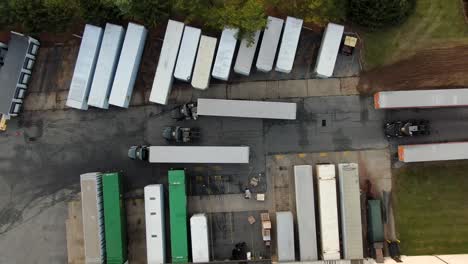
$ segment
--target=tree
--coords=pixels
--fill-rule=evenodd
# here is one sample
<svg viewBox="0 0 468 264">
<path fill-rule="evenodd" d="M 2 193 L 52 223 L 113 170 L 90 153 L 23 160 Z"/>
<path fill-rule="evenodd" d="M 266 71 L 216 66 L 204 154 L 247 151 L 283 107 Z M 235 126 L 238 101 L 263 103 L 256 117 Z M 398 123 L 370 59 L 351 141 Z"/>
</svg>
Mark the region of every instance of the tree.
<svg viewBox="0 0 468 264">
<path fill-rule="evenodd" d="M 121 10 L 119 9 L 119 5 L 123 0 L 78 0 L 80 7 L 80 14 L 83 19 L 88 23 L 99 24 L 97 25 L 103 24 L 107 22 L 119 22 L 123 16 Z"/>
<path fill-rule="evenodd" d="M 163 0 L 127 0 L 127 3 L 123 4 L 121 1 L 120 5 L 122 10 L 124 10 L 126 16 L 130 18 L 138 21 L 150 27 L 155 27 L 160 21 L 164 21 L 169 17 L 171 10 L 171 1 Z"/>
<path fill-rule="evenodd" d="M 349 17 L 353 22 L 373 30 L 397 24 L 403 22 L 413 10 L 415 5 L 415 0 L 349 0 Z"/>
<path fill-rule="evenodd" d="M 346 0 L 294 0 L 290 1 L 274 0 L 267 0 L 268 6 L 273 7 L 280 12 L 286 13 L 286 14 L 301 18 L 307 22 L 311 22 L 320 25 L 324 25 L 330 21 L 340 21 L 344 19 L 346 14 Z"/>
</svg>

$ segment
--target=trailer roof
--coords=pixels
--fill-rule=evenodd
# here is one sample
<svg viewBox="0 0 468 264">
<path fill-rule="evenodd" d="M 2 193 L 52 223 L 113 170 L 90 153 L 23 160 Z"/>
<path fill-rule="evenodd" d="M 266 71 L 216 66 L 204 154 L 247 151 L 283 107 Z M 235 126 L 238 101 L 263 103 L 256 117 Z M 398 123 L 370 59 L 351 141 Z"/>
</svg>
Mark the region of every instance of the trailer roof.
<svg viewBox="0 0 468 264">
<path fill-rule="evenodd" d="M 187 210 L 187 202 L 185 180 L 185 174 L 184 170 L 169 170 L 168 174 L 169 186 L 169 200 L 170 222 L 170 234 L 172 262 L 175 263 L 188 263 L 188 249 Z"/>
<path fill-rule="evenodd" d="M 141 58 L 144 48 L 147 35 L 147 31 L 144 26 L 132 23 L 129 23 L 127 28 L 120 55 L 109 99 L 109 103 L 121 107 L 128 107 L 132 94 L 137 74 L 139 69 Z"/>
<path fill-rule="evenodd" d="M 391 91 L 379 92 L 374 95 L 374 104 L 376 109 L 395 108 L 440 107 L 445 107 L 464 106 L 468 105 L 468 89 L 464 88 L 462 89 L 450 89 L 428 90 L 397 91 Z"/>
<path fill-rule="evenodd" d="M 152 184 L 144 187 L 145 213 L 146 246 L 147 260 L 148 263 L 166 263 L 165 228 L 165 221 L 164 198 L 163 185 L 159 184 Z"/>
<path fill-rule="evenodd" d="M 201 89 L 207 89 L 209 85 L 212 65 L 217 43 L 217 39 L 212 37 L 202 35 L 201 37 L 197 55 L 193 73 L 192 81 L 191 83 L 194 88 Z"/>
<path fill-rule="evenodd" d="M 237 42 L 237 35 L 239 31 L 237 28 L 229 28 L 227 27 L 223 29 L 220 40 L 212 72 L 212 76 L 218 79 L 227 81 L 229 78 L 232 62 Z"/>
<path fill-rule="evenodd" d="M 468 142 L 450 142 L 448 143 L 419 144 L 417 145 L 402 145 L 398 146 L 399 160 L 405 162 L 415 162 L 432 161 L 453 160 L 457 160 L 468 159 Z"/>
<path fill-rule="evenodd" d="M 301 32 L 302 28 L 303 20 L 296 18 L 287 16 L 281 43 L 276 64 L 276 71 L 287 73 L 291 72 L 294 62 Z"/>
<path fill-rule="evenodd" d="M 276 212 L 277 232 L 277 239 L 278 247 L 277 245 L 278 257 L 278 261 L 295 261 L 294 230 L 294 225 L 293 214 L 289 210 L 284 212 Z"/>
<path fill-rule="evenodd" d="M 249 163 L 249 147 L 245 146 L 149 146 L 149 161 L 155 163 Z"/>
<path fill-rule="evenodd" d="M 196 55 L 201 33 L 201 29 L 188 26 L 185 26 L 183 35 L 175 68 L 174 73 L 174 78 L 184 81 L 189 81 L 191 78 Z"/>
<path fill-rule="evenodd" d="M 320 46 L 317 58 L 314 72 L 321 77 L 332 77 L 336 61 L 344 30 L 344 26 L 332 23 L 329 23 L 326 28 L 322 38 L 321 46 Z"/>
<path fill-rule="evenodd" d="M 257 47 L 260 33 L 260 29 L 254 33 L 253 43 L 249 43 L 249 40 L 245 38 L 241 41 L 236 60 L 234 68 L 234 71 L 239 74 L 246 75 L 248 76 L 250 73 L 253 61 Z"/>
<path fill-rule="evenodd" d="M 256 68 L 261 71 L 267 72 L 272 70 L 274 61 L 276 55 L 277 49 L 281 34 L 284 20 L 274 17 L 269 16 L 268 19 L 266 28 L 263 34 L 262 40 L 257 59 L 256 64 Z"/>
</svg>

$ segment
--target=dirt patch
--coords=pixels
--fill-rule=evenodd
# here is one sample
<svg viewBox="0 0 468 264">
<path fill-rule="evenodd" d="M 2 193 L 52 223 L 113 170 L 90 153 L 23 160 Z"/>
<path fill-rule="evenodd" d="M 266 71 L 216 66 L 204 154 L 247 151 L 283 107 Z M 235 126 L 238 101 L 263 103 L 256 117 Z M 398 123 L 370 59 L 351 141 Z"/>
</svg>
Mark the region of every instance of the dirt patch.
<svg viewBox="0 0 468 264">
<path fill-rule="evenodd" d="M 449 48 L 437 49 L 433 49 L 420 52 L 409 58 L 393 64 L 362 73 L 358 87 L 359 92 L 363 94 L 372 94 L 379 91 L 386 90 L 405 90 L 426 89 L 447 88 L 464 87 L 468 86 L 468 60 L 464 59 L 468 57 L 468 45 L 462 45 Z"/>
</svg>

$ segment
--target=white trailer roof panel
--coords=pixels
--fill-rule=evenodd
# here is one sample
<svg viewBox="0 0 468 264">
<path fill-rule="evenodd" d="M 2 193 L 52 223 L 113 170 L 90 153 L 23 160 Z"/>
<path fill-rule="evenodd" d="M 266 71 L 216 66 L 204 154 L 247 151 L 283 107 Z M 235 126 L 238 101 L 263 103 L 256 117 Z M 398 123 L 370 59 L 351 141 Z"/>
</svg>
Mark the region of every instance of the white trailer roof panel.
<svg viewBox="0 0 468 264">
<path fill-rule="evenodd" d="M 190 219 L 191 244 L 192 248 L 192 259 L 194 263 L 205 263 L 210 261 L 209 241 L 208 222 L 207 218 L 205 214 L 194 214 Z"/>
<path fill-rule="evenodd" d="M 166 251 L 165 244 L 165 235 L 164 198 L 163 185 L 159 184 L 152 185 L 144 186 L 145 215 L 147 258 L 147 264 L 161 264 L 166 263 L 165 252 Z"/>
<path fill-rule="evenodd" d="M 297 220 L 299 241 L 300 257 L 300 261 L 313 261 L 318 259 L 315 214 L 315 205 L 313 181 L 312 166 L 307 165 L 294 166 L 295 187 Z"/>
<path fill-rule="evenodd" d="M 234 68 L 234 70 L 236 73 L 248 76 L 250 73 L 257 46 L 259 38 L 260 33 L 260 29 L 259 31 L 254 32 L 253 43 L 249 43 L 249 40 L 245 38 L 241 41 L 236 60 Z"/>
<path fill-rule="evenodd" d="M 398 146 L 399 160 L 405 162 L 415 162 L 434 161 L 457 160 L 468 159 L 468 142 L 451 142 L 447 143 L 422 144 L 414 145 L 402 145 Z"/>
<path fill-rule="evenodd" d="M 233 58 L 237 42 L 237 35 L 239 30 L 236 28 L 224 28 L 222 32 L 212 72 L 212 77 L 222 80 L 227 81 L 229 77 Z"/>
<path fill-rule="evenodd" d="M 209 99 L 199 98 L 197 106 L 197 115 L 214 116 L 234 117 L 255 118 L 296 120 L 296 103 L 276 102 L 257 101 L 239 100 Z"/>
<path fill-rule="evenodd" d="M 316 168 L 317 169 L 319 208 L 320 221 L 322 253 L 322 260 L 333 260 L 340 259 L 340 243 L 339 234 L 338 215 L 335 171 L 335 165 L 329 164 L 325 165 L 317 165 Z"/>
<path fill-rule="evenodd" d="M 407 91 L 379 92 L 374 95 L 374 104 L 376 109 L 395 108 L 416 108 L 439 107 L 445 107 L 468 106 L 468 89 L 441 89 L 439 90 L 419 90 Z"/>
<path fill-rule="evenodd" d="M 212 37 L 202 35 L 201 37 L 195 64 L 194 68 L 192 81 L 191 83 L 194 88 L 201 89 L 203 90 L 208 88 L 210 80 L 211 72 L 212 65 L 217 43 L 217 39 Z"/>
<path fill-rule="evenodd" d="M 260 48 L 256 63 L 256 67 L 259 71 L 268 72 L 272 70 L 277 50 L 278 45 L 280 38 L 284 21 L 285 20 L 269 16 L 268 19 L 266 28 L 264 31 Z"/>
<path fill-rule="evenodd" d="M 184 28 L 184 24 L 180 22 L 172 20 L 169 20 L 167 26 L 163 43 L 161 50 L 157 67 L 153 83 L 149 101 L 156 103 L 165 105 L 166 104 L 172 88 L 173 78 L 173 74 L 178 52 Z"/>
<path fill-rule="evenodd" d="M 301 32 L 302 28 L 303 21 L 304 20 L 288 16 L 286 20 L 284 30 L 276 64 L 276 71 L 287 73 L 291 72 L 294 62 Z"/>
<path fill-rule="evenodd" d="M 149 146 L 149 162 L 156 163 L 249 163 L 249 147 L 245 146 Z"/>
<path fill-rule="evenodd" d="M 125 31 L 122 26 L 107 23 L 104 32 L 97 62 L 94 76 L 88 100 L 88 104 L 99 108 L 108 109 L 109 104 L 108 102 L 111 89 L 114 80 L 115 72 L 120 54 Z"/>
<path fill-rule="evenodd" d="M 184 31 L 180 47 L 176 65 L 174 73 L 174 77 L 177 79 L 188 82 L 191 78 L 192 72 L 201 34 L 201 29 L 187 26 L 184 29 Z"/>
<path fill-rule="evenodd" d="M 135 82 L 138 72 L 142 55 L 144 48 L 147 34 L 147 30 L 143 26 L 132 23 L 129 23 L 127 29 L 123 43 L 116 72 L 109 99 L 109 104 L 121 107 L 128 108 L 131 98 Z"/>
<path fill-rule="evenodd" d="M 277 246 L 278 261 L 295 261 L 294 233 L 294 226 L 293 215 L 289 210 L 285 212 L 276 212 Z"/>
<path fill-rule="evenodd" d="M 66 105 L 73 108 L 84 110 L 88 110 L 88 97 L 95 70 L 96 63 L 102 38 L 102 28 L 92 25 L 86 24 L 74 70 L 73 76 L 71 82 Z"/>
<path fill-rule="evenodd" d="M 332 76 L 338 54 L 339 48 L 341 44 L 342 37 L 344 30 L 344 26 L 335 24 L 330 22 L 327 26 L 323 35 L 321 45 L 318 52 L 315 68 L 314 72 L 316 73 L 318 77 L 327 78 Z"/>
<path fill-rule="evenodd" d="M 363 249 L 362 228 L 361 217 L 360 194 L 358 164 L 354 163 L 343 163 L 338 165 L 339 186 L 340 194 L 340 205 L 342 221 L 341 222 L 341 227 L 343 250 L 343 255 L 345 259 L 363 259 Z"/>
<path fill-rule="evenodd" d="M 102 187 L 101 174 L 95 172 L 93 173 L 88 173 L 80 175 L 81 194 L 83 229 L 84 251 L 86 263 L 104 263 L 105 255 L 104 224 L 102 198 Z"/>
</svg>

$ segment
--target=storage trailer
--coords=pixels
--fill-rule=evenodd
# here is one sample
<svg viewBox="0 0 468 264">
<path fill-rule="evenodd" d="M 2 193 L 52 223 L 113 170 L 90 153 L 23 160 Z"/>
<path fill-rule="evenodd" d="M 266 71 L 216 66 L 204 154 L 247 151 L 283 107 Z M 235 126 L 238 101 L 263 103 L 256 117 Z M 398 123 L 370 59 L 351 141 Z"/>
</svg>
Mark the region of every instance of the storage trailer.
<svg viewBox="0 0 468 264">
<path fill-rule="evenodd" d="M 187 207 L 185 170 L 169 170 L 168 174 L 169 188 L 169 200 L 170 222 L 170 234 L 172 263 L 185 263 L 189 262 L 189 252 L 187 222 Z"/>
<path fill-rule="evenodd" d="M 107 23 L 104 32 L 98 58 L 97 60 L 94 77 L 92 82 L 88 101 L 88 105 L 104 109 L 108 109 L 109 105 L 109 98 L 115 74 L 116 69 L 122 46 L 125 31 L 122 26 Z"/>
<path fill-rule="evenodd" d="M 300 261 L 314 261 L 318 259 L 317 248 L 317 241 L 315 215 L 315 207 L 314 190 L 312 166 L 308 165 L 301 165 L 297 166 L 294 166 L 295 192 L 296 206 L 297 220 L 299 241 Z"/>
<path fill-rule="evenodd" d="M 142 55 L 144 48 L 147 35 L 147 31 L 144 26 L 132 23 L 129 23 L 126 32 L 121 51 L 109 99 L 109 104 L 125 108 L 129 106 L 135 82 L 138 72 Z"/>
<path fill-rule="evenodd" d="M 106 252 L 106 259 L 108 264 L 123 264 L 127 262 L 127 247 L 126 224 L 126 212 L 125 212 L 123 196 L 124 195 L 121 177 L 120 173 L 106 173 L 102 175 L 103 198 L 104 214 L 105 230 Z"/>
<path fill-rule="evenodd" d="M 217 39 L 209 36 L 202 35 L 200 39 L 196 60 L 194 68 L 192 80 L 191 84 L 195 88 L 204 90 L 208 88 L 210 80 L 211 73 L 211 69 L 213 64 L 213 60 L 216 48 Z"/>
<path fill-rule="evenodd" d="M 344 31 L 344 26 L 332 23 L 328 23 L 323 35 L 321 45 L 319 49 L 316 61 L 314 72 L 319 78 L 328 78 L 332 76 L 336 62 Z"/>
<path fill-rule="evenodd" d="M 103 196 L 102 193 L 102 180 L 101 173 L 96 172 L 92 173 L 88 173 L 80 175 L 81 195 L 82 208 L 83 230 L 84 251 L 85 259 L 85 263 L 90 264 L 94 264 L 105 263 L 105 251 L 106 247 L 105 243 L 104 224 Z"/>
<path fill-rule="evenodd" d="M 303 21 L 304 20 L 288 16 L 285 23 L 284 30 L 282 37 L 281 44 L 279 51 L 275 70 L 281 72 L 286 73 L 290 73 L 292 69 L 294 62 L 301 32 L 302 28 Z"/>
<path fill-rule="evenodd" d="M 178 56 L 174 72 L 174 77 L 179 80 L 188 82 L 191 78 L 196 55 L 201 33 L 201 29 L 188 26 L 185 26 L 183 36 L 181 42 Z"/>
<path fill-rule="evenodd" d="M 164 199 L 163 184 L 154 184 L 152 185 L 148 185 L 144 187 L 145 215 L 146 237 L 147 264 L 162 264 L 166 263 L 165 230 L 165 222 Z"/>
<path fill-rule="evenodd" d="M 237 28 L 231 28 L 225 27 L 222 32 L 212 72 L 212 75 L 214 78 L 226 81 L 229 79 L 230 72 L 231 70 L 231 66 L 237 42 L 237 35 L 239 31 Z"/>
<path fill-rule="evenodd" d="M 289 211 L 282 212 L 276 212 L 276 220 L 277 242 L 277 253 L 279 262 L 283 262 L 295 261 L 294 233 L 294 229 L 293 214 Z"/>
<path fill-rule="evenodd" d="M 148 160 L 152 163 L 249 163 L 249 146 L 149 146 L 148 149 L 149 155 Z"/>
<path fill-rule="evenodd" d="M 398 91 L 379 92 L 374 95 L 374 105 L 376 109 L 406 108 L 424 108 L 447 107 L 451 107 L 468 106 L 468 89 L 464 89 L 451 89 L 429 90 Z"/>
<path fill-rule="evenodd" d="M 336 188 L 335 165 L 331 164 L 316 165 L 317 170 L 319 211 L 320 222 L 321 254 L 323 260 L 335 260 L 340 259 L 340 246 L 338 218 L 338 208 Z"/>
<path fill-rule="evenodd" d="M 370 243 L 376 243 L 383 242 L 384 240 L 384 230 L 382 218 L 382 208 L 381 201 L 376 199 L 377 200 L 368 200 L 368 238 Z"/>
<path fill-rule="evenodd" d="M 257 58 L 256 65 L 257 70 L 265 72 L 268 72 L 272 70 L 277 50 L 278 45 L 280 38 L 283 26 L 284 21 L 285 20 L 269 16 L 267 20 L 267 25 L 264 31 L 259 51 Z"/>
<path fill-rule="evenodd" d="M 468 159 L 468 142 L 450 142 L 446 143 L 419 144 L 413 145 L 398 145 L 398 152 L 399 160 L 405 162 L 415 162 L 436 161 L 459 160 Z"/>
<path fill-rule="evenodd" d="M 174 68 L 175 66 L 184 28 L 184 24 L 180 22 L 172 20 L 169 20 L 167 26 L 162 47 L 160 52 L 159 59 L 153 83 L 149 101 L 156 103 L 166 105 L 172 88 Z"/>
<path fill-rule="evenodd" d="M 342 242 L 344 259 L 363 259 L 363 247 L 362 228 L 361 217 L 360 194 L 358 164 L 354 163 L 342 163 L 338 165 L 339 188 L 340 192 L 341 225 Z"/>
<path fill-rule="evenodd" d="M 253 43 L 249 43 L 249 40 L 245 38 L 241 41 L 236 60 L 234 68 L 234 71 L 239 74 L 241 74 L 247 76 L 250 74 L 251 69 L 257 46 L 259 38 L 260 33 L 260 29 L 254 33 L 253 39 Z"/>
<path fill-rule="evenodd" d="M 86 24 L 74 70 L 66 103 L 66 106 L 82 110 L 88 110 L 88 100 L 90 89 L 93 79 L 102 38 L 102 28 L 92 25 Z"/>
<path fill-rule="evenodd" d="M 197 116 L 212 116 L 233 117 L 254 118 L 277 119 L 296 120 L 296 103 L 278 102 L 257 101 L 241 100 L 208 99 L 203 98 L 199 98 L 197 102 Z"/>
<path fill-rule="evenodd" d="M 208 222 L 206 214 L 194 214 L 190 219 L 190 223 L 192 254 L 192 263 L 205 263 L 210 261 L 210 252 L 209 237 Z"/>
</svg>

